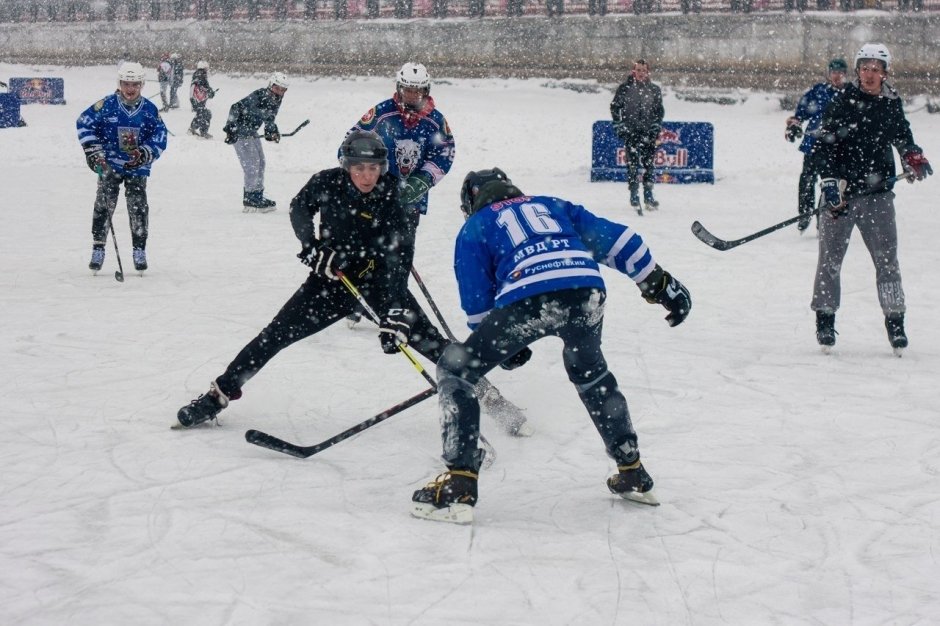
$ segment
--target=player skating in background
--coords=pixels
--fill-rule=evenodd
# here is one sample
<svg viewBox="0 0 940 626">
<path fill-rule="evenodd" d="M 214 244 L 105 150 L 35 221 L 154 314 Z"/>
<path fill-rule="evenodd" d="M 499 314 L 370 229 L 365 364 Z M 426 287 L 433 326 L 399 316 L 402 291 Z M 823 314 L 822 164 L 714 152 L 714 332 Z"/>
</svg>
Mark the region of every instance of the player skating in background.
<svg viewBox="0 0 940 626">
<path fill-rule="evenodd" d="M 209 139 L 213 138 L 208 131 L 211 123 L 212 113 L 207 109 L 208 100 L 214 97 L 216 92 L 210 85 L 208 79 L 209 64 L 205 61 L 199 61 L 192 77 L 189 97 L 194 117 L 188 130 L 189 134 Z"/>
</svg>

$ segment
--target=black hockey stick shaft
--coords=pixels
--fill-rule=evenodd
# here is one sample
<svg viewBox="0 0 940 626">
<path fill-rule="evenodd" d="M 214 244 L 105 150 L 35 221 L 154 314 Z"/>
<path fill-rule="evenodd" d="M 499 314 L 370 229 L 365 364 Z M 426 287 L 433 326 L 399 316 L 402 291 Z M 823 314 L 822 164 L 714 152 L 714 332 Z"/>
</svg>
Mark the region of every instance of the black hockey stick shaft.
<svg viewBox="0 0 940 626">
<path fill-rule="evenodd" d="M 310 119 L 306 119 L 300 124 L 292 131 L 285 133 L 281 133 L 279 137 L 289 137 L 294 135 L 310 123 Z M 264 134 L 256 134 L 255 137 L 258 138 L 264 138 Z"/>
<path fill-rule="evenodd" d="M 429 388 L 418 394 L 320 443 L 308 446 L 304 446 L 290 443 L 266 433 L 256 430 L 248 430 L 245 434 L 246 442 L 299 458 L 307 458 L 349 438 L 429 398 L 437 393 L 436 388 Z"/>
<path fill-rule="evenodd" d="M 725 251 L 739 246 L 786 227 L 803 219 L 818 215 L 822 207 L 820 206 L 809 213 L 795 216 L 739 239 L 731 240 L 721 239 L 710 232 L 698 221 L 693 222 L 691 229 L 693 234 L 701 241 L 707 245 L 719 251 Z M 911 177 L 909 171 L 885 180 L 885 188 L 867 190 L 855 195 L 854 197 L 864 196 L 879 192 L 885 191 L 887 186 Z"/>
<path fill-rule="evenodd" d="M 410 271 L 421 291 L 443 329 L 449 340 L 454 341 L 458 341 L 451 330 L 433 299 L 427 287 L 413 266 Z"/>
</svg>

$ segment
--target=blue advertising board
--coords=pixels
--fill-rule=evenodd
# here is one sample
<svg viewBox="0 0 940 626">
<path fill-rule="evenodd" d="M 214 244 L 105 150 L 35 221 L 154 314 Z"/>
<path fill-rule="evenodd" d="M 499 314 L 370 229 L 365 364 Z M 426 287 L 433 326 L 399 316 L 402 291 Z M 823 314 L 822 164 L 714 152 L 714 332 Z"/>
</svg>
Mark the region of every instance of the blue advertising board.
<svg viewBox="0 0 940 626">
<path fill-rule="evenodd" d="M 37 103 L 42 104 L 66 104 L 64 96 L 64 78 L 26 78 L 18 77 L 10 79 L 9 89 L 10 93 L 15 94 L 19 99 L 21 104 Z"/>
<path fill-rule="evenodd" d="M 714 183 L 714 131 L 712 123 L 698 122 L 663 122 L 654 159 L 655 180 L 660 183 Z M 614 132 L 612 121 L 596 121 L 593 127 L 591 181 L 626 181 L 626 162 L 624 145 Z"/>
<path fill-rule="evenodd" d="M 16 127 L 20 125 L 20 104 L 18 99 L 14 94 L 6 93 L 0 93 L 0 128 Z"/>
</svg>

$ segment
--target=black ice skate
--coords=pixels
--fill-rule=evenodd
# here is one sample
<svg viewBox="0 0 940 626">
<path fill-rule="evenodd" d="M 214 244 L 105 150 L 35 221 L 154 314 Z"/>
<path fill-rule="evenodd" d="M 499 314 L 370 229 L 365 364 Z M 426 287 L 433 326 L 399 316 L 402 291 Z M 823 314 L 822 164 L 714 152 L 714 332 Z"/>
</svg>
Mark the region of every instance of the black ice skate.
<svg viewBox="0 0 940 626">
<path fill-rule="evenodd" d="M 96 274 L 102 267 L 105 256 L 105 250 L 103 245 L 94 245 L 90 262 L 89 263 L 89 269 L 93 271 Z"/>
<path fill-rule="evenodd" d="M 653 195 L 653 191 L 652 187 L 644 187 L 644 200 L 645 208 L 649 211 L 657 210 L 660 204 L 656 201 Z"/>
<path fill-rule="evenodd" d="M 134 248 L 132 253 L 135 270 L 142 273 L 144 271 L 148 269 L 148 267 L 145 250 L 141 248 Z"/>
<path fill-rule="evenodd" d="M 273 200 L 263 197 L 263 190 L 251 192 L 244 192 L 243 199 L 243 212 L 248 213 L 266 213 L 276 210 L 276 204 Z"/>
<path fill-rule="evenodd" d="M 646 471 L 641 462 L 638 459 L 635 463 L 625 466 L 618 466 L 618 473 L 607 479 L 607 485 L 610 491 L 614 494 L 631 501 L 656 507 L 660 504 L 652 492 L 654 484 L 652 479 Z"/>
<path fill-rule="evenodd" d="M 904 325 L 904 313 L 886 316 L 885 321 L 885 325 L 890 343 L 895 355 L 899 357 L 902 355 L 902 351 L 908 346 L 908 339 L 905 332 Z"/>
<path fill-rule="evenodd" d="M 222 409 L 226 408 L 229 403 L 229 399 L 219 388 L 215 381 L 213 381 L 208 392 L 200 396 L 179 410 L 177 416 L 179 424 L 172 427 L 177 429 L 186 428 L 191 428 L 207 421 L 215 419 Z"/>
<path fill-rule="evenodd" d="M 640 202 L 639 194 L 637 190 L 630 190 L 630 205 L 637 211 L 638 215 L 643 215 L 643 211 Z"/>
<path fill-rule="evenodd" d="M 465 470 L 448 470 L 424 487 L 414 492 L 411 514 L 417 518 L 461 524 L 471 524 L 473 519 L 473 508 L 477 500 L 477 473 Z"/>
<path fill-rule="evenodd" d="M 825 354 L 829 354 L 836 341 L 836 332 L 834 328 L 834 321 L 835 317 L 834 313 L 828 313 L 821 311 L 816 311 L 816 332 L 817 340 L 822 349 Z"/>
</svg>

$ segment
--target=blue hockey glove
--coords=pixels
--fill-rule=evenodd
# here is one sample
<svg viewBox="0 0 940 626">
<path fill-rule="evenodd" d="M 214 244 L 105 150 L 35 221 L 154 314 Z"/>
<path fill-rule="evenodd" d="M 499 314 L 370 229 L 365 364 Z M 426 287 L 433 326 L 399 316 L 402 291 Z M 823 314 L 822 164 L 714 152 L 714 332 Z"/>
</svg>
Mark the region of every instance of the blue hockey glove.
<svg viewBox="0 0 940 626">
<path fill-rule="evenodd" d="M 821 180 L 820 185 L 820 190 L 831 213 L 838 215 L 845 205 L 839 180 L 834 178 L 826 178 Z"/>
</svg>

